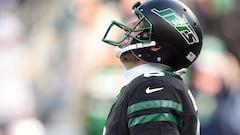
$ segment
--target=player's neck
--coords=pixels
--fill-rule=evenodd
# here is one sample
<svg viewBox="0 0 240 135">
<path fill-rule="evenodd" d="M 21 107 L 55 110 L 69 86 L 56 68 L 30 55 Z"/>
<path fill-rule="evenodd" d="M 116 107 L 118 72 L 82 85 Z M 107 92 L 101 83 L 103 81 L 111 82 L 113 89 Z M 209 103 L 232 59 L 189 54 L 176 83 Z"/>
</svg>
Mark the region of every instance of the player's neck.
<svg viewBox="0 0 240 135">
<path fill-rule="evenodd" d="M 126 70 L 129 70 L 133 68 L 142 64 L 144 64 L 144 62 L 142 61 L 139 61 L 135 62 L 128 62 L 123 64 Z"/>
</svg>

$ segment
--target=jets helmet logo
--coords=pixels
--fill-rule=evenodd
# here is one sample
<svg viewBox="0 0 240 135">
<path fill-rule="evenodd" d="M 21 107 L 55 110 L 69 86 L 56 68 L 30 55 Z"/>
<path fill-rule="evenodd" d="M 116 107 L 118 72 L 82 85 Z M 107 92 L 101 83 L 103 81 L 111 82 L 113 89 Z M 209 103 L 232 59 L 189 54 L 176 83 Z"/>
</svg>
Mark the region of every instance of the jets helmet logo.
<svg viewBox="0 0 240 135">
<path fill-rule="evenodd" d="M 169 8 L 159 11 L 158 9 L 154 8 L 150 11 L 157 15 L 164 19 L 164 20 L 176 29 L 186 41 L 189 45 L 196 43 L 199 43 L 199 39 L 196 33 L 189 23 L 185 15 L 183 13 L 183 17 L 181 17 L 171 9 Z"/>
</svg>

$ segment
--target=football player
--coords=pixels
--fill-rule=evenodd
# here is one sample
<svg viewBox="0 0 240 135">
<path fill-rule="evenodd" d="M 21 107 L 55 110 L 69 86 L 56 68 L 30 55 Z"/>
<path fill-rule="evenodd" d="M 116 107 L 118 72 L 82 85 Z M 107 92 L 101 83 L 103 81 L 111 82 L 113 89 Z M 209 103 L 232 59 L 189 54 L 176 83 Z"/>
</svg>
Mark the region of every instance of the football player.
<svg viewBox="0 0 240 135">
<path fill-rule="evenodd" d="M 199 135 L 199 121 L 197 113 L 197 106 L 191 93 L 182 80 L 181 75 L 198 57 L 202 46 L 202 32 L 199 22 L 192 11 L 188 7 L 178 0 L 151 0 L 142 4 L 139 2 L 133 6 L 133 12 L 137 19 L 127 24 L 123 24 L 115 21 L 112 22 L 102 40 L 107 43 L 116 46 L 116 55 L 122 62 L 126 69 L 125 75 L 126 83 L 115 100 L 110 111 L 104 128 L 103 135 Z M 118 33 L 118 38 L 112 36 L 111 32 Z"/>
</svg>

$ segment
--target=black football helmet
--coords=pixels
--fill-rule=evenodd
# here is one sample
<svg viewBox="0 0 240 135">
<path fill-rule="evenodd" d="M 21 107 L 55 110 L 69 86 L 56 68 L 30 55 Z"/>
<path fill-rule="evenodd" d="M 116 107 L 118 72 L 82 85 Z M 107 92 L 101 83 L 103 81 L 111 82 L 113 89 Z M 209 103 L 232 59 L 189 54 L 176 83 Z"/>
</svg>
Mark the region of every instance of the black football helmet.
<svg viewBox="0 0 240 135">
<path fill-rule="evenodd" d="M 177 0 L 151 0 L 142 4 L 139 2 L 134 5 L 133 10 L 138 19 L 137 23 L 133 27 L 129 27 L 121 23 L 114 21 L 112 23 L 109 27 L 102 40 L 107 43 L 112 45 L 117 46 L 118 52 L 119 57 L 123 53 L 127 51 L 131 50 L 134 55 L 141 60 L 146 62 L 157 63 L 169 66 L 175 71 L 185 68 L 189 67 L 196 59 L 200 53 L 202 46 L 202 32 L 201 27 L 198 20 L 195 16 L 193 12 L 185 5 L 181 2 Z M 115 39 L 110 36 L 111 31 L 117 31 L 113 28 L 121 28 L 123 35 L 120 34 L 120 38 Z M 122 44 L 129 36 L 133 39 L 131 44 L 123 48 L 119 48 L 118 46 Z M 160 49 L 158 51 L 150 49 L 155 46 L 156 47 L 160 46 Z M 140 23 L 142 25 L 144 22 L 144 27 L 139 27 Z M 132 33 L 140 33 L 136 35 Z"/>
</svg>

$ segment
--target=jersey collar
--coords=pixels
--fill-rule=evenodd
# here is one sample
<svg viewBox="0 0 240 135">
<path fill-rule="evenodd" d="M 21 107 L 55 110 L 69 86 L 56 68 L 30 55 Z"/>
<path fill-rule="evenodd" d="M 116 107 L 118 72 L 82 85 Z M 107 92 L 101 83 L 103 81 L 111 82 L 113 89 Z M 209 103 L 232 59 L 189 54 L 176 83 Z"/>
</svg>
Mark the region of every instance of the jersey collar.
<svg viewBox="0 0 240 135">
<path fill-rule="evenodd" d="M 126 71 L 125 71 L 124 75 L 125 81 L 126 86 L 128 84 L 137 77 L 143 74 L 147 73 L 156 72 L 160 72 L 166 69 L 165 68 L 165 67 L 154 64 L 146 63 L 148 64 L 143 64 L 135 67 Z"/>
</svg>

